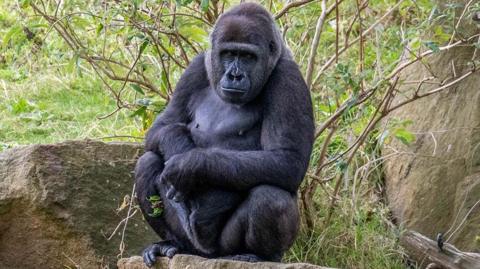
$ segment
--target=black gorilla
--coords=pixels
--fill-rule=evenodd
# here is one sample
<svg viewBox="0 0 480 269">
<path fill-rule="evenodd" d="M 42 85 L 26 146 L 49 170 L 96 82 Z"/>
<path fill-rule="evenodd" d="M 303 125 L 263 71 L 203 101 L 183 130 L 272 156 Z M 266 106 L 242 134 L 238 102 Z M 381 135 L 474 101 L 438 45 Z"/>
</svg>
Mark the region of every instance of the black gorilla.
<svg viewBox="0 0 480 269">
<path fill-rule="evenodd" d="M 306 172 L 313 143 L 314 127 L 311 102 L 308 89 L 297 66 L 281 38 L 280 33 L 268 11 L 256 4 L 245 3 L 231 9 L 219 18 L 211 35 L 211 48 L 208 52 L 198 55 L 188 67 L 178 83 L 173 97 L 165 111 L 158 117 L 146 136 L 146 152 L 138 161 L 136 168 L 136 193 L 144 215 L 148 222 L 164 241 L 152 244 L 144 252 L 144 260 L 150 267 L 154 262 L 156 256 L 172 256 L 178 253 L 196 254 L 206 257 L 221 257 L 251 261 L 280 261 L 284 252 L 292 245 L 298 229 L 299 216 L 296 200 L 296 192 Z M 164 210 L 160 217 L 151 217 L 152 207 L 147 198 L 158 194 L 162 199 Z"/>
</svg>

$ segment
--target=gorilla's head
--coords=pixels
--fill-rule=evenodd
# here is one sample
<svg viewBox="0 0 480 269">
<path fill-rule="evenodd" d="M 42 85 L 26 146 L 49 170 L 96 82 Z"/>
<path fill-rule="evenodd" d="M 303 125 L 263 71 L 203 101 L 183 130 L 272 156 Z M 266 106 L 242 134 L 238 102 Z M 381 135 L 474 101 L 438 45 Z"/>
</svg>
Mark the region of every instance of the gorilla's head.
<svg viewBox="0 0 480 269">
<path fill-rule="evenodd" d="M 279 58 L 284 54 L 285 50 L 281 35 L 269 12 L 259 5 L 252 3 L 245 3 L 237 6 L 222 15 L 217 21 L 211 36 L 211 47 L 206 56 L 206 66 L 210 83 L 220 97 L 225 101 L 238 104 L 244 104 L 253 100 L 261 91 L 267 81 Z"/>
</svg>

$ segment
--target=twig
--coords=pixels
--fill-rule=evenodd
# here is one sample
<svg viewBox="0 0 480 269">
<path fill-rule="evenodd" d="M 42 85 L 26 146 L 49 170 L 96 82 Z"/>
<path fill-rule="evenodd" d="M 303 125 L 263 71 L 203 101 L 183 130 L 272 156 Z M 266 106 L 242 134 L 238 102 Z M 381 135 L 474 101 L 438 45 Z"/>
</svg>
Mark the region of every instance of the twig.
<svg viewBox="0 0 480 269">
<path fill-rule="evenodd" d="M 131 216 L 132 205 L 134 200 L 135 200 L 136 195 L 135 194 L 135 188 L 136 184 L 134 183 L 132 188 L 131 199 L 129 205 L 128 211 L 127 212 L 127 217 L 124 222 L 124 227 L 123 227 L 121 239 L 119 249 L 120 250 L 119 257 L 122 257 L 124 249 L 125 244 L 124 243 L 125 234 L 128 223 L 129 218 L 128 216 Z"/>
<path fill-rule="evenodd" d="M 465 6 L 453 30 L 453 32 L 448 44 L 454 43 L 453 42 L 457 32 L 458 27 L 459 27 L 462 20 L 468 8 L 471 4 L 473 1 L 474 0 L 470 0 Z"/>
<path fill-rule="evenodd" d="M 291 9 L 295 7 L 299 7 L 300 6 L 305 5 L 313 1 L 314 0 L 299 0 L 301 1 L 297 1 L 291 2 L 281 9 L 274 17 L 276 19 L 278 19 L 284 15 Z"/>
<path fill-rule="evenodd" d="M 338 59 L 338 57 L 354 44 L 358 41 L 360 40 L 360 36 L 350 42 L 345 46 L 338 51 L 338 56 L 337 54 L 331 57 L 321 68 L 314 79 L 312 84 L 315 84 L 316 82 L 326 69 L 334 62 Z M 404 2 L 406 0 L 400 0 L 390 9 L 380 18 L 376 21 L 367 29 L 363 32 L 362 36 L 364 37 L 368 35 L 376 26 L 386 18 Z"/>
<path fill-rule="evenodd" d="M 322 0 L 321 6 L 322 10 L 321 14 L 318 19 L 312 44 L 310 48 L 310 54 L 307 65 L 306 77 L 306 81 L 309 88 L 311 87 L 312 78 L 312 74 L 314 69 L 315 59 L 316 56 L 320 38 L 322 33 L 323 27 L 327 13 L 326 4 L 327 0 Z"/>
</svg>

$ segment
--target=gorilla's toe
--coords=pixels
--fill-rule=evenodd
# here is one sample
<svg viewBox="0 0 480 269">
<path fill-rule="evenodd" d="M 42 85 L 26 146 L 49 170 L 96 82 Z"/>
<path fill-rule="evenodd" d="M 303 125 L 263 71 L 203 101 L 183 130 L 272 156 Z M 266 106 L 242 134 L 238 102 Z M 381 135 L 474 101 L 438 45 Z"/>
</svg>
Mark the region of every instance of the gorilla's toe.
<svg viewBox="0 0 480 269">
<path fill-rule="evenodd" d="M 173 247 L 171 247 L 165 251 L 165 256 L 170 257 L 168 258 L 172 258 L 177 252 L 178 251 L 177 248 Z"/>
<path fill-rule="evenodd" d="M 178 251 L 178 249 L 174 246 L 166 242 L 158 242 L 160 243 L 155 243 L 147 247 L 143 252 L 143 258 L 144 262 L 148 267 L 152 267 L 155 263 L 156 259 L 156 257 L 161 256 L 165 256 L 169 258 L 172 258 Z"/>
<path fill-rule="evenodd" d="M 159 247 L 157 244 L 153 244 L 149 246 L 143 251 L 143 258 L 144 262 L 148 267 L 152 267 L 156 260 L 156 256 L 160 254 L 159 251 Z"/>
</svg>

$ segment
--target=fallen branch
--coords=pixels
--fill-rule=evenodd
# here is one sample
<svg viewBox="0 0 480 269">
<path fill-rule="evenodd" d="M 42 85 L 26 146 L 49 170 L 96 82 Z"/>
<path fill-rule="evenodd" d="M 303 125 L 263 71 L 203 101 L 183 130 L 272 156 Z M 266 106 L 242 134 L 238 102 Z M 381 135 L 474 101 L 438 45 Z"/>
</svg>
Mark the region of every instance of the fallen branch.
<svg viewBox="0 0 480 269">
<path fill-rule="evenodd" d="M 436 242 L 417 232 L 413 231 L 406 231 L 400 238 L 400 242 L 412 259 L 416 261 L 421 268 L 428 266 L 428 268 L 449 269 L 467 269 L 480 268 L 480 253 L 475 253 L 463 252 L 459 250 L 453 245 L 446 243 L 443 246 L 441 251 Z"/>
</svg>

